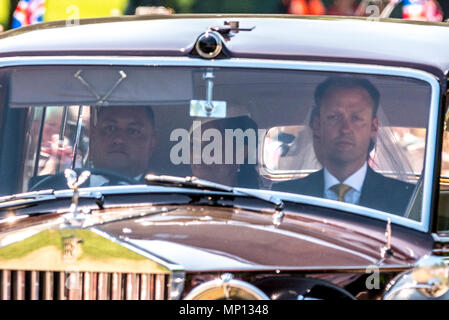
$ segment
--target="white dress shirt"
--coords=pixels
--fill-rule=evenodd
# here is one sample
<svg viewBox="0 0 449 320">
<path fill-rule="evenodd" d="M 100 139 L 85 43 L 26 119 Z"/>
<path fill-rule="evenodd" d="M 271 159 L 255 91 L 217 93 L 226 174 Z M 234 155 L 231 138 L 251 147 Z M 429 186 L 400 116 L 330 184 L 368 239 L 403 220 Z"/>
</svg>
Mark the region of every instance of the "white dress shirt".
<svg viewBox="0 0 449 320">
<path fill-rule="evenodd" d="M 324 168 L 324 196 L 326 199 L 337 200 L 338 196 L 331 188 L 335 185 L 342 183 L 347 185 L 351 187 L 351 188 L 346 194 L 344 198 L 346 203 L 358 204 L 361 194 L 362 188 L 365 178 L 367 170 L 367 163 L 365 162 L 363 166 L 353 174 L 346 179 L 345 181 L 341 182 L 326 169 L 328 168 Z"/>
</svg>

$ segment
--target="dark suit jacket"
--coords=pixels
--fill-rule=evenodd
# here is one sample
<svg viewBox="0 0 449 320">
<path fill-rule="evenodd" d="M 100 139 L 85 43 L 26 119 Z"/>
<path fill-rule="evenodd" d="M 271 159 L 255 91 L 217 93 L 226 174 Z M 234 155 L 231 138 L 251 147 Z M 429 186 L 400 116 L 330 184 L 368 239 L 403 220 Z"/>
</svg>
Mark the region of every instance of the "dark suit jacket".
<svg viewBox="0 0 449 320">
<path fill-rule="evenodd" d="M 412 184 L 386 177 L 374 171 L 368 165 L 366 176 L 362 188 L 360 199 L 358 205 L 375 209 L 399 215 L 404 215 L 415 186 Z M 272 190 L 288 192 L 318 197 L 324 197 L 324 170 L 319 170 L 304 178 L 278 183 L 273 186 Z"/>
</svg>

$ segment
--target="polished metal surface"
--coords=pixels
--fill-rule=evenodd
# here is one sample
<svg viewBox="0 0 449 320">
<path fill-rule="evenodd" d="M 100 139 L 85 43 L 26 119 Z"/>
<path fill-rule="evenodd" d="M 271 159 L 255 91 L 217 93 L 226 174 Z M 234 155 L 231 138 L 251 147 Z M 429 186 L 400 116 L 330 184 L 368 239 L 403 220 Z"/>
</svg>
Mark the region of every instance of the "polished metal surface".
<svg viewBox="0 0 449 320">
<path fill-rule="evenodd" d="M 168 296 L 167 286 L 171 272 L 169 268 L 135 252 L 130 248 L 123 247 L 120 241 L 111 241 L 90 230 L 70 228 L 51 228 L 18 238 L 16 242 L 0 247 L 0 300 L 141 300 L 164 299 Z"/>
<path fill-rule="evenodd" d="M 146 300 L 165 299 L 166 295 L 167 275 L 152 274 L 89 272 L 59 272 L 37 271 L 9 270 L 0 270 L 0 280 L 1 291 L 0 300 Z"/>
<path fill-rule="evenodd" d="M 171 56 L 185 56 L 190 53 L 199 34 L 212 27 L 221 26 L 225 21 L 238 20 L 240 26 L 254 29 L 250 32 L 240 32 L 229 40 L 228 48 L 233 56 L 238 58 L 264 56 L 274 60 L 282 56 L 301 58 L 318 57 L 322 59 L 370 61 L 379 64 L 386 60 L 398 64 L 414 64 L 422 67 L 432 66 L 441 70 L 441 77 L 449 67 L 447 58 L 448 46 L 447 24 L 395 19 L 375 22 L 365 17 L 308 16 L 294 15 L 283 16 L 275 15 L 243 15 L 239 14 L 181 15 L 168 15 L 123 17 L 80 20 L 80 25 L 74 28 L 66 28 L 66 21 L 43 23 L 1 33 L 1 54 L 18 57 L 41 53 L 55 56 L 59 54 L 69 55 L 75 52 L 87 56 L 98 54 L 116 56 L 124 54 L 151 55 L 165 53 Z M 413 41 L 403 34 L 414 34 Z"/>
<path fill-rule="evenodd" d="M 203 58 L 208 59 L 212 59 L 218 56 L 222 50 L 223 46 L 223 41 L 221 36 L 218 32 L 210 31 L 206 31 L 206 32 L 200 35 L 197 40 L 195 46 L 195 48 L 200 56 Z M 208 39 L 206 38 L 210 37 L 214 39 L 216 43 L 216 47 L 215 47 L 214 51 L 207 53 L 209 52 L 204 52 L 201 48 L 201 41 L 203 41 L 203 39 Z"/>
<path fill-rule="evenodd" d="M 385 300 L 404 300 L 412 299 L 431 300 L 438 299 L 447 300 L 449 297 L 449 259 L 446 257 L 428 256 L 424 256 L 416 263 L 415 267 L 401 274 L 391 282 L 388 289 L 383 298 Z"/>
<path fill-rule="evenodd" d="M 53 271 L 73 271 L 100 272 L 145 273 L 170 274 L 170 269 L 163 265 L 137 253 L 132 250 L 99 235 L 89 230 L 75 229 L 49 229 L 30 236 L 19 241 L 0 248 L 0 269 L 5 270 Z M 42 259 L 43 255 L 47 258 Z"/>
<path fill-rule="evenodd" d="M 219 279 L 208 281 L 194 288 L 191 292 L 186 295 L 185 300 L 269 300 L 269 297 L 262 291 L 248 282 L 234 279 L 232 274 L 227 273 L 222 275 Z"/>
</svg>

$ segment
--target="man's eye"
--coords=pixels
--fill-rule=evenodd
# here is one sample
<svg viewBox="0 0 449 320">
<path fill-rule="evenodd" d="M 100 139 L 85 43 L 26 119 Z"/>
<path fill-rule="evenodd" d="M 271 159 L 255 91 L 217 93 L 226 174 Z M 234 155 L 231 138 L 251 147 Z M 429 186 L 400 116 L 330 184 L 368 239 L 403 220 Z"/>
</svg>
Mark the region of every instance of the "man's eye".
<svg viewBox="0 0 449 320">
<path fill-rule="evenodd" d="M 362 117 L 358 115 L 353 115 L 352 118 L 353 121 L 359 122 L 364 120 L 363 117 Z"/>
<path fill-rule="evenodd" d="M 116 127 L 112 125 L 107 125 L 109 126 L 104 126 L 102 130 L 104 133 L 109 134 L 110 134 L 116 131 Z"/>
<path fill-rule="evenodd" d="M 141 136 L 142 135 L 142 131 L 140 129 L 132 128 L 128 128 L 127 131 L 128 135 L 135 137 Z"/>
</svg>

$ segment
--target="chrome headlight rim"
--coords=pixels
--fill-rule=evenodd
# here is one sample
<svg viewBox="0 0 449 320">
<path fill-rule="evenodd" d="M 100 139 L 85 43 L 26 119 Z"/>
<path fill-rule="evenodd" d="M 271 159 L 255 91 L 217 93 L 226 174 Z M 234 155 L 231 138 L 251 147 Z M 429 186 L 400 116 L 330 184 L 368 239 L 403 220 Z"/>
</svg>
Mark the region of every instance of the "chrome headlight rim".
<svg viewBox="0 0 449 320">
<path fill-rule="evenodd" d="M 208 300 L 230 300 L 234 299 L 247 300 L 271 300 L 262 290 L 247 282 L 239 280 L 233 279 L 233 276 L 229 274 L 224 274 L 220 279 L 212 280 L 199 285 L 185 296 L 184 300 L 204 300 L 206 296 Z"/>
</svg>

